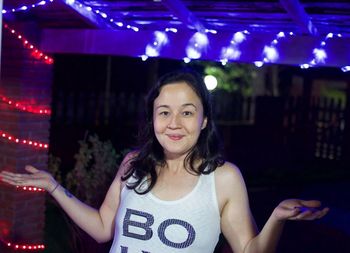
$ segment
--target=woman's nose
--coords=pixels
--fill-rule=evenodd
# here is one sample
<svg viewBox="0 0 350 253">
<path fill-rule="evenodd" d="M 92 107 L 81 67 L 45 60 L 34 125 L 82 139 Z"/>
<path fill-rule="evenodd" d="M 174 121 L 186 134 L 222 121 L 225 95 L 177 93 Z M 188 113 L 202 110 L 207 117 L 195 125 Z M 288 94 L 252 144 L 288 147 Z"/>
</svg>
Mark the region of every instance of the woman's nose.
<svg viewBox="0 0 350 253">
<path fill-rule="evenodd" d="M 179 120 L 179 115 L 175 115 L 176 114 L 172 115 L 172 116 L 168 125 L 169 128 L 176 128 L 180 127 L 181 123 L 180 118 Z"/>
</svg>

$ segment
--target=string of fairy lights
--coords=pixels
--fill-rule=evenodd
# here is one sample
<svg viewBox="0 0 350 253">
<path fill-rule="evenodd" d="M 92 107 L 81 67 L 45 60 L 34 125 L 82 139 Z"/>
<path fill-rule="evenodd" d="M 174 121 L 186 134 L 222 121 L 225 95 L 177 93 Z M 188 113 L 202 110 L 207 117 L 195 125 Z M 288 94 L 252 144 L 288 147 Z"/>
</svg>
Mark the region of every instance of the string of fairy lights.
<svg viewBox="0 0 350 253">
<path fill-rule="evenodd" d="M 25 186 L 16 186 L 16 189 L 21 191 L 36 192 L 45 192 L 45 190 L 41 188 L 37 187 Z"/>
<path fill-rule="evenodd" d="M 126 22 L 109 14 L 98 7 L 89 6 L 78 0 L 61 0 L 67 4 L 77 9 L 79 9 L 93 13 L 107 24 L 118 29 L 129 29 L 135 32 L 137 32 L 143 29 L 143 25 L 147 25 L 147 23 L 138 22 L 137 25 Z M 209 41 L 206 34 L 210 33 L 215 34 L 219 32 L 211 28 L 204 31 L 195 33 L 190 40 L 186 48 L 186 52 L 187 56 L 183 58 L 184 63 L 188 63 L 192 60 L 199 59 L 202 54 L 202 50 L 205 50 Z M 148 44 L 145 49 L 145 53 L 139 56 L 144 62 L 150 57 L 159 57 L 160 51 L 169 41 L 166 34 L 170 32 L 177 33 L 177 29 L 172 27 L 164 28 L 164 31 L 156 31 L 155 34 L 156 39 Z M 224 65 L 229 61 L 237 61 L 242 53 L 238 46 L 245 40 L 245 36 L 250 33 L 247 31 L 233 33 L 233 37 L 237 36 L 229 46 L 222 48 L 221 57 L 216 60 L 220 62 Z M 262 59 L 254 62 L 257 67 L 261 67 L 266 63 L 273 63 L 277 61 L 279 57 L 277 45 L 281 39 L 286 38 L 286 34 L 290 36 L 295 35 L 292 33 L 278 32 L 272 42 L 265 45 L 261 54 Z M 312 51 L 313 58 L 309 62 L 300 64 L 300 68 L 304 69 L 312 67 L 322 66 L 326 62 L 327 56 L 326 45 L 329 40 L 335 37 L 342 37 L 342 34 L 337 34 L 329 33 L 326 37 L 326 39 L 321 41 L 319 47 L 315 47 Z M 2 12 L 4 16 L 9 13 L 29 11 L 34 8 L 40 7 L 55 1 L 53 0 L 43 0 L 29 5 L 22 5 L 18 7 L 10 9 L 4 9 Z M 52 58 L 45 58 L 47 56 L 40 55 L 41 53 L 36 53 L 37 56 L 43 57 L 48 63 L 53 63 Z M 350 66 L 344 66 L 340 69 L 344 72 L 350 71 Z"/>
<path fill-rule="evenodd" d="M 313 56 L 312 60 L 309 61 L 311 62 L 305 63 L 300 65 L 301 68 L 305 69 L 316 66 L 318 64 L 324 64 L 328 56 L 327 57 L 326 47 L 329 40 L 335 37 L 341 38 L 343 36 L 342 35 L 338 33 L 339 34 L 328 33 L 325 38 L 325 39 L 320 42 L 319 46 L 314 48 L 313 51 Z M 350 66 L 345 66 L 340 69 L 344 72 L 346 72 L 350 70 Z"/>
<path fill-rule="evenodd" d="M 46 1 L 42 0 L 41 1 L 28 5 L 22 5 L 19 7 L 17 7 L 9 9 L 4 9 L 2 10 L 2 14 L 6 14 L 10 13 L 21 12 L 27 11 L 34 8 L 46 5 L 47 3 L 51 3 L 55 0 L 50 0 Z"/>
<path fill-rule="evenodd" d="M 139 27 L 133 24 L 128 24 L 124 21 L 113 17 L 107 13 L 97 8 L 86 5 L 76 0 L 62 0 L 67 4 L 95 14 L 113 27 L 120 29 L 129 29 L 135 32 L 139 32 L 142 28 L 142 23 Z M 187 63 L 194 59 L 199 59 L 209 43 L 207 33 L 217 34 L 217 30 L 207 29 L 203 32 L 196 32 L 191 38 L 186 48 L 187 57 L 182 60 Z M 234 33 L 228 46 L 222 49 L 219 61 L 224 65 L 229 61 L 238 61 L 241 55 L 240 45 L 245 41 L 250 32 L 246 30 Z M 144 62 L 149 57 L 158 57 L 162 48 L 169 42 L 167 33 L 178 33 L 177 28 L 169 27 L 162 31 L 155 31 L 153 40 L 146 46 L 144 55 L 139 55 Z M 30 55 L 34 58 L 46 64 L 54 64 L 53 58 L 47 55 L 27 40 L 22 34 L 11 27 L 8 24 L 4 23 L 5 30 L 17 38 L 22 44 L 25 49 L 30 50 Z M 313 57 L 308 63 L 299 64 L 301 68 L 306 69 L 311 67 L 322 66 L 326 61 L 327 57 L 326 46 L 330 39 L 343 36 L 340 34 L 329 33 L 312 52 Z M 17 101 L 11 99 L 4 95 L 0 94 L 0 102 L 4 103 L 11 108 L 27 113 L 32 113 L 42 115 L 50 115 L 51 111 L 48 106 L 39 106 Z M 261 57 L 261 61 L 254 62 L 255 66 L 260 67 L 267 63 L 274 63 L 279 57 L 277 46 L 280 41 L 286 38 L 285 32 L 279 32 L 269 44 L 265 45 Z M 13 144 L 24 145 L 40 150 L 48 149 L 49 145 L 36 140 L 20 138 L 15 136 L 0 129 L 0 139 L 9 142 Z M 19 12 L 25 12 L 35 8 L 39 8 L 54 2 L 54 0 L 42 0 L 29 4 L 25 4 L 9 9 L 2 9 L 2 15 L 6 18 L 7 14 Z M 5 245 L 14 250 L 45 250 L 45 244 L 19 244 L 6 241 L 0 239 Z M 46 192 L 42 188 L 27 186 L 17 186 L 16 189 L 21 191 L 36 192 Z M 344 72 L 350 71 L 350 66 L 344 66 L 340 69 Z M 293 36 L 293 33 L 288 33 L 287 36 Z"/>
<path fill-rule="evenodd" d="M 12 243 L 2 239 L 0 239 L 1 242 L 9 248 L 10 248 L 17 251 L 31 251 L 44 250 L 46 248 L 44 244 L 25 244 L 21 243 L 21 244 L 16 243 Z"/>
<path fill-rule="evenodd" d="M 51 110 L 44 106 L 44 107 L 39 106 L 35 106 L 28 104 L 22 102 L 16 101 L 5 96 L 0 94 L 0 101 L 17 110 L 31 113 L 36 114 L 51 115 Z"/>
<path fill-rule="evenodd" d="M 264 49 L 263 50 L 263 61 L 264 63 L 275 62 L 279 57 L 278 51 L 276 47 L 282 39 L 286 37 L 285 33 L 283 32 L 279 32 L 271 42 L 270 45 L 265 45 Z M 291 37 L 293 34 L 294 33 L 290 33 Z"/>
<path fill-rule="evenodd" d="M 18 32 L 14 29 L 10 27 L 7 23 L 4 23 L 3 27 L 5 28 L 5 31 L 7 31 L 15 37 L 20 41 L 22 42 L 24 48 L 29 49 L 31 53 L 31 56 L 38 60 L 39 60 L 47 64 L 53 64 L 54 62 L 53 58 L 45 54 L 35 46 L 34 45 L 34 44 L 29 42 L 22 34 Z"/>
<path fill-rule="evenodd" d="M 223 64 L 221 65 L 226 65 L 229 60 L 235 60 L 239 59 L 242 53 L 240 48 L 240 44 L 242 44 L 246 39 L 247 35 L 251 34 L 246 30 L 242 31 L 240 31 L 233 34 L 232 38 L 228 46 L 223 48 L 221 51 L 221 55 L 220 62 Z"/>
<path fill-rule="evenodd" d="M 7 97 L 7 96 L 0 94 L 0 101 L 15 109 L 25 112 L 30 113 L 45 115 L 50 115 L 51 111 L 48 106 L 39 106 L 28 103 L 16 101 Z M 23 43 L 23 47 L 31 51 L 30 55 L 36 59 L 41 61 L 47 64 L 53 64 L 53 59 L 38 49 L 23 36 L 19 33 L 10 27 L 5 23 L 3 27 L 19 40 Z M 0 138 L 1 138 L 13 143 L 31 146 L 31 147 L 41 149 L 48 149 L 49 144 L 29 139 L 22 139 L 4 131 L 0 129 Z M 40 3 L 31 6 L 35 7 L 44 4 Z M 22 10 L 25 8 L 16 8 Z"/>
<path fill-rule="evenodd" d="M 29 146 L 34 148 L 43 149 L 48 149 L 49 145 L 46 143 L 44 143 L 37 141 L 29 139 L 21 139 L 12 135 L 8 133 L 3 131 L 0 128 L 0 138 L 16 144 L 21 144 Z"/>
<path fill-rule="evenodd" d="M 53 64 L 55 60 L 40 50 L 20 33 L 5 23 L 3 24 L 4 30 L 19 40 L 25 49 L 29 50 L 31 57 L 46 64 Z M 34 105 L 31 103 L 17 101 L 2 94 L 0 94 L 0 101 L 8 106 L 8 107 L 22 112 L 36 114 L 44 116 L 51 115 L 51 111 L 48 106 Z M 0 129 L 0 139 L 13 144 L 23 145 L 39 150 L 48 150 L 49 144 L 35 140 L 17 137 Z M 18 243 L 10 242 L 1 238 L 0 241 L 10 249 L 17 251 L 40 251 L 45 249 L 45 244 Z M 45 5 L 47 3 L 52 3 L 53 0 L 47 1 L 40 1 L 31 5 L 25 5 L 15 8 L 9 10 L 3 9 L 2 14 L 12 13 L 16 12 L 25 11 Z M 35 193 L 45 193 L 44 189 L 38 187 L 28 186 L 16 186 L 16 190 Z"/>
</svg>

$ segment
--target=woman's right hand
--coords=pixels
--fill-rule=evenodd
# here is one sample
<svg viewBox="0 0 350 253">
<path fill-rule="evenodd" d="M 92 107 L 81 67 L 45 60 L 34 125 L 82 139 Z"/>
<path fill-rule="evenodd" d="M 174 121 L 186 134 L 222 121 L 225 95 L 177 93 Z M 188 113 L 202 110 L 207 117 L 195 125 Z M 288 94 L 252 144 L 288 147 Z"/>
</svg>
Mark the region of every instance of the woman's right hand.
<svg viewBox="0 0 350 253">
<path fill-rule="evenodd" d="M 58 184 L 56 180 L 53 178 L 51 174 L 45 171 L 39 170 L 32 166 L 28 165 L 24 169 L 29 173 L 15 173 L 7 171 L 1 171 L 0 175 L 0 179 L 4 182 L 5 182 L 11 185 L 23 187 L 25 186 L 29 186 L 41 188 L 51 193 L 55 188 Z"/>
</svg>

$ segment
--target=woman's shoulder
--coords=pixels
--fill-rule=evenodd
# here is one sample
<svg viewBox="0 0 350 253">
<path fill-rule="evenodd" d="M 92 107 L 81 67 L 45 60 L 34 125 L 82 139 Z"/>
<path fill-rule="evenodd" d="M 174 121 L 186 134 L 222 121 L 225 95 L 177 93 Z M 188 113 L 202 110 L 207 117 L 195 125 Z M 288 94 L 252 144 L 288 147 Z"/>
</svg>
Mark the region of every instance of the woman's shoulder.
<svg viewBox="0 0 350 253">
<path fill-rule="evenodd" d="M 222 166 L 218 167 L 215 172 L 215 176 L 216 188 L 220 205 L 222 208 L 231 198 L 239 199 L 245 195 L 241 195 L 246 191 L 245 183 L 240 170 L 235 164 L 229 162 L 225 162 Z"/>
<path fill-rule="evenodd" d="M 218 183 L 222 185 L 235 183 L 243 181 L 242 175 L 240 169 L 235 164 L 226 161 L 222 166 L 218 167 L 215 171 L 215 176 Z"/>
<path fill-rule="evenodd" d="M 120 165 L 117 173 L 117 177 L 121 177 L 120 178 L 127 173 L 130 168 L 131 164 L 131 163 L 138 154 L 138 151 L 129 151 L 124 157 Z"/>
<path fill-rule="evenodd" d="M 221 175 L 226 175 L 240 173 L 240 168 L 239 170 L 238 166 L 233 163 L 226 161 L 225 160 L 224 164 L 216 168 L 216 174 Z"/>
<path fill-rule="evenodd" d="M 125 155 L 123 160 L 122 163 L 123 164 L 129 164 L 139 153 L 139 151 L 137 150 L 134 150 L 130 151 Z"/>
</svg>

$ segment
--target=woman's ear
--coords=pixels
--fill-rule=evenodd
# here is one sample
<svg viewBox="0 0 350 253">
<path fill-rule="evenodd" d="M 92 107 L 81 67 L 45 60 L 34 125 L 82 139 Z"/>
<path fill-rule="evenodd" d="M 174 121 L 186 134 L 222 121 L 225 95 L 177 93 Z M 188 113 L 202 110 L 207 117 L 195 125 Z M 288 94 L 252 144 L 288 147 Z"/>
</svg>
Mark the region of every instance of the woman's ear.
<svg viewBox="0 0 350 253">
<path fill-rule="evenodd" d="M 207 117 L 205 117 L 202 123 L 201 129 L 202 131 L 205 127 L 206 129 L 207 123 Z"/>
</svg>

